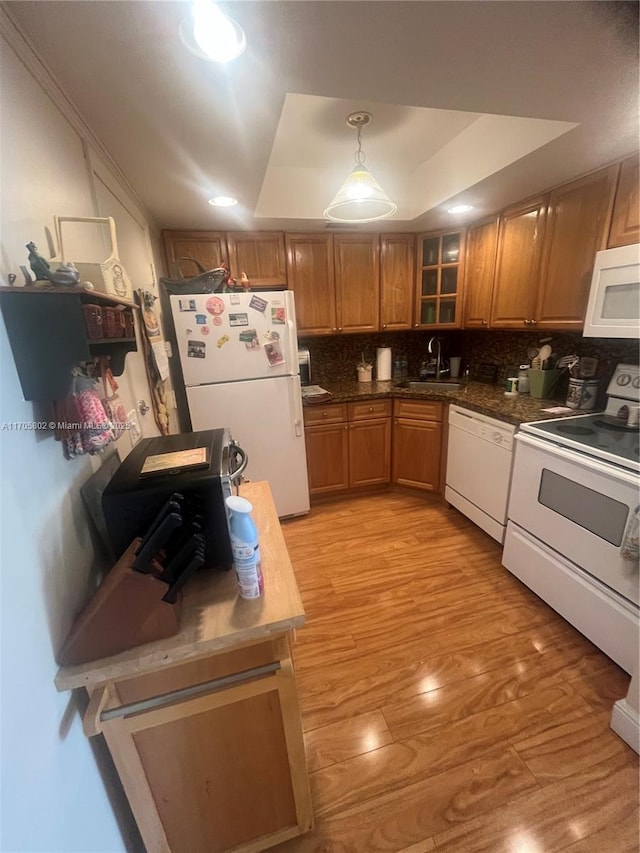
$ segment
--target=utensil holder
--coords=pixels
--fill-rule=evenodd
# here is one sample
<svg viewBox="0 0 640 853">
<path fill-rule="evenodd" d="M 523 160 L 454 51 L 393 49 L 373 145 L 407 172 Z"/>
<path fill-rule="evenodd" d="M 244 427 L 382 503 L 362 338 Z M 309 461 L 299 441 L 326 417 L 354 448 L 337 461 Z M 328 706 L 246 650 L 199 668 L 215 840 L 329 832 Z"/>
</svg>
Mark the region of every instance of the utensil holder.
<svg viewBox="0 0 640 853">
<path fill-rule="evenodd" d="M 561 369 L 538 370 L 530 368 L 528 372 L 530 387 L 530 396 L 534 398 L 551 398 L 557 387 L 560 379 L 563 373 Z"/>
<path fill-rule="evenodd" d="M 358 365 L 357 370 L 357 376 L 359 382 L 372 382 L 372 365 Z"/>
</svg>

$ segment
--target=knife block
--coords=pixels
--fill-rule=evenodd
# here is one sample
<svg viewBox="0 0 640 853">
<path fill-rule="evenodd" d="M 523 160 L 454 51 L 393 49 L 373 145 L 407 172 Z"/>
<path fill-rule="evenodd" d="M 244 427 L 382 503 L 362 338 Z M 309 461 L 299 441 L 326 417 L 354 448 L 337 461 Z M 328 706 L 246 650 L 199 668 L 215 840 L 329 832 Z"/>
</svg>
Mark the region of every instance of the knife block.
<svg viewBox="0 0 640 853">
<path fill-rule="evenodd" d="M 133 570 L 132 566 L 140 539 L 135 539 L 104 579 L 75 622 L 57 658 L 59 665 L 77 665 L 118 654 L 134 647 L 175 635 L 179 629 L 182 599 L 180 592 L 174 605 L 161 600 L 166 591 L 168 585 L 148 574 L 142 574 Z"/>
</svg>

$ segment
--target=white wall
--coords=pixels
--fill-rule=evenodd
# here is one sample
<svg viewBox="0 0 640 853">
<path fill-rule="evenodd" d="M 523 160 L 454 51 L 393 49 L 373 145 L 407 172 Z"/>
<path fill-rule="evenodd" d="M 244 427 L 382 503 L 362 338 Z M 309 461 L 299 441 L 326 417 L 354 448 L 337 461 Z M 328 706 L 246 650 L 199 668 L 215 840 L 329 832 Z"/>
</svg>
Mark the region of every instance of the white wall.
<svg viewBox="0 0 640 853">
<path fill-rule="evenodd" d="M 64 461 L 60 444 L 48 433 L 5 429 L 2 424 L 33 421 L 39 412 L 23 399 L 4 326 L 0 320 L 0 454 L 1 760 L 0 849 L 4 852 L 64 853 L 125 850 L 125 845 L 88 740 L 84 736 L 71 694 L 58 694 L 52 682 L 57 668 L 53 657 L 96 581 L 98 570 L 79 488 L 100 462 L 96 457 Z M 112 214 L 122 235 L 121 256 L 137 287 L 152 288 L 151 245 L 158 245 L 157 235 L 150 236 L 144 216 L 93 146 L 90 169 L 82 148 L 89 136 L 56 93 L 0 9 L 0 23 L 4 37 L 0 42 L 0 172 L 1 188 L 0 275 L 5 283 L 9 272 L 19 273 L 19 264 L 26 264 L 26 243 L 33 240 L 47 256 L 46 225 L 52 230 L 54 214 L 84 216 Z M 127 406 L 150 397 L 141 353 L 128 355 L 120 391 Z M 145 435 L 158 434 L 151 413 L 140 420 Z"/>
</svg>

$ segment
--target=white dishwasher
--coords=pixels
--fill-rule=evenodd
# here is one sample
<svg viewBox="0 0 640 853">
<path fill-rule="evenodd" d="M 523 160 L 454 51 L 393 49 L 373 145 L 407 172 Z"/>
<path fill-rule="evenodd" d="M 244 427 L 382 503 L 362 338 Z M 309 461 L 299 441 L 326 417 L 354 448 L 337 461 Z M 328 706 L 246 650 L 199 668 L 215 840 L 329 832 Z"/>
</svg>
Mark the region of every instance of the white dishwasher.
<svg viewBox="0 0 640 853">
<path fill-rule="evenodd" d="M 449 427 L 445 499 L 500 543 L 504 541 L 511 474 L 515 426 L 451 404 L 449 411 Z"/>
</svg>

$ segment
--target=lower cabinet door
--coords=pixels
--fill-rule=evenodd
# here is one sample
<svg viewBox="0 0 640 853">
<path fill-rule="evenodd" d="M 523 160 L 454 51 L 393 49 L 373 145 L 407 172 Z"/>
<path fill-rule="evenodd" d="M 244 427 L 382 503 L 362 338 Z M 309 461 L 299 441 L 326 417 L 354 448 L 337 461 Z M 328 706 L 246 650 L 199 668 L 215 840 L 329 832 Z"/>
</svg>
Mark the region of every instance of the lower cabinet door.
<svg viewBox="0 0 640 853">
<path fill-rule="evenodd" d="M 349 434 L 349 485 L 352 487 L 388 483 L 390 478 L 391 440 L 391 422 L 389 418 L 375 420 L 350 423 Z"/>
<path fill-rule="evenodd" d="M 436 493 L 440 491 L 442 424 L 438 422 L 403 419 L 397 418 L 394 422 L 393 457 L 392 478 L 394 483 L 413 487 Z"/>
<path fill-rule="evenodd" d="M 305 428 L 309 490 L 311 495 L 328 493 L 345 490 L 349 485 L 349 431 L 346 423 L 312 426 Z"/>
</svg>

